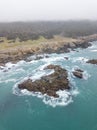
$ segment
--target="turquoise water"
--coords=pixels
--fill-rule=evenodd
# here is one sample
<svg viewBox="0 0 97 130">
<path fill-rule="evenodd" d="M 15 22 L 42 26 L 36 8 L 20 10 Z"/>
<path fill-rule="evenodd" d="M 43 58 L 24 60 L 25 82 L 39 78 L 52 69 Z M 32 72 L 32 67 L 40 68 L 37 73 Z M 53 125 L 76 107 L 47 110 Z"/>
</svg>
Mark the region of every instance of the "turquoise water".
<svg viewBox="0 0 97 130">
<path fill-rule="evenodd" d="M 31 57 L 29 57 L 33 60 L 29 62 L 22 61 L 15 64 L 7 63 L 5 68 L 1 68 L 0 73 L 0 130 L 97 130 L 97 67 L 96 65 L 88 64 L 85 62 L 89 59 L 97 58 L 97 42 L 93 42 L 93 46 L 86 49 L 76 49 L 78 50 L 70 53 L 58 54 L 53 54 L 49 55 L 49 58 L 44 58 L 40 60 L 35 60 Z M 24 90 L 25 91 L 19 91 L 17 87 L 17 84 L 28 78 L 30 78 L 34 80 L 38 79 L 43 75 L 49 74 L 53 72 L 49 70 L 43 70 L 44 67 L 48 65 L 49 64 L 56 64 L 60 65 L 68 70 L 69 79 L 73 89 L 70 93 L 65 91 L 66 92 L 59 92 L 60 98 L 61 99 L 56 99 L 50 98 L 45 95 L 43 97 L 40 93 L 35 94 Z M 76 68 L 80 68 L 84 70 L 84 78 L 82 79 L 78 79 L 71 74 L 72 70 Z M 65 60 L 64 57 L 68 56 L 70 60 Z M 68 95 L 70 95 L 70 97 L 67 101 Z"/>
</svg>

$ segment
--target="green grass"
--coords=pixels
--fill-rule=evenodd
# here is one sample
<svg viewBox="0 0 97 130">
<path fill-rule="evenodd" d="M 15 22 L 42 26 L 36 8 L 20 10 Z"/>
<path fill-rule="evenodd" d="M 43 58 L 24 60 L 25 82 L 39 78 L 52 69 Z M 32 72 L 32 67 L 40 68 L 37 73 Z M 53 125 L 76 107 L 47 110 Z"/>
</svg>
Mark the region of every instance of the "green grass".
<svg viewBox="0 0 97 130">
<path fill-rule="evenodd" d="M 37 40 L 29 40 L 20 42 L 20 41 L 16 39 L 14 43 L 13 40 L 8 40 L 4 37 L 0 37 L 0 40 L 4 40 L 4 42 L 0 43 L 0 50 L 5 49 L 12 48 L 19 47 L 23 46 L 21 47 L 25 46 L 23 47 L 27 46 L 25 47 L 30 46 L 36 46 L 42 42 L 46 42 L 48 40 L 43 37 L 41 35 L 40 38 Z"/>
</svg>

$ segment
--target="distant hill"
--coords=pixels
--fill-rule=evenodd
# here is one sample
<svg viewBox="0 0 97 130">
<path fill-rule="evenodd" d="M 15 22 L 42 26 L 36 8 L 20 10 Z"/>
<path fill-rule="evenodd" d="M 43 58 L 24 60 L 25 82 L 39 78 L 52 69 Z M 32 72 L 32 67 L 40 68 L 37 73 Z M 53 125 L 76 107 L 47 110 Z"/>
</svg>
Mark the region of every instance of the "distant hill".
<svg viewBox="0 0 97 130">
<path fill-rule="evenodd" d="M 25 41 L 30 39 L 34 40 L 40 38 L 38 37 L 42 36 L 46 38 L 49 39 L 53 38 L 54 35 L 61 35 L 65 37 L 71 37 L 75 38 L 81 36 L 85 36 L 97 33 L 97 21 L 48 21 L 44 22 L 42 21 L 40 22 L 20 22 L 4 23 L 0 23 L 0 37 L 5 37 L 10 40 L 15 39 L 18 37 L 20 40 L 21 41 Z"/>
</svg>

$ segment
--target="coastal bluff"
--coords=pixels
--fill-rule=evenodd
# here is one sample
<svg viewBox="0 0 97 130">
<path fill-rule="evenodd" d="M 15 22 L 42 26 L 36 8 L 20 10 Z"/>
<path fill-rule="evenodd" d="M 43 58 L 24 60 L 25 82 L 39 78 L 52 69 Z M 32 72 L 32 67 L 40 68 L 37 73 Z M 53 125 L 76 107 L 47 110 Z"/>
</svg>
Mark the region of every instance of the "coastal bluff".
<svg viewBox="0 0 97 130">
<path fill-rule="evenodd" d="M 15 43 L 9 44 L 11 43 L 7 44 L 6 43 L 6 47 L 2 49 L 0 46 L 0 63 L 1 66 L 6 64 L 7 62 L 11 62 L 15 63 L 21 60 L 26 60 L 28 56 L 35 55 L 47 53 L 51 54 L 52 53 L 66 53 L 71 51 L 69 50 L 73 50 L 77 48 L 86 48 L 92 45 L 91 44 L 90 42 L 95 41 L 97 40 L 97 34 L 95 34 L 93 35 L 81 37 L 75 38 L 77 39 L 71 38 L 58 37 L 56 38 L 51 40 L 47 40 L 40 42 L 34 41 L 37 43 L 35 44 L 28 44 L 28 42 L 24 44 L 25 43 L 20 43 L 15 45 Z M 4 43 L 0 44 L 1 47 L 3 44 Z"/>
</svg>

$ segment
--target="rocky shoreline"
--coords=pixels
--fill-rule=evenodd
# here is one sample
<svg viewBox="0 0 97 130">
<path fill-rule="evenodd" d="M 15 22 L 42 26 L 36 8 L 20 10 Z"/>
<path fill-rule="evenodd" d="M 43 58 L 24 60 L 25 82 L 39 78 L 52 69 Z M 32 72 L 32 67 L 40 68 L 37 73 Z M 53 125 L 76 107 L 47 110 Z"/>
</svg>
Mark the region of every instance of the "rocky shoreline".
<svg viewBox="0 0 97 130">
<path fill-rule="evenodd" d="M 48 96 L 52 96 L 56 98 L 59 97 L 56 92 L 60 90 L 69 90 L 70 88 L 68 77 L 68 74 L 66 69 L 64 69 L 57 65 L 50 65 L 45 68 L 46 69 L 53 69 L 54 71 L 54 73 L 50 74 L 51 75 L 41 77 L 41 79 L 39 80 L 37 80 L 33 82 L 33 80 L 29 79 L 20 84 L 18 84 L 18 88 L 22 90 L 23 89 L 27 89 L 29 91 L 37 92 L 41 92 L 43 94 L 47 94 Z"/>
<path fill-rule="evenodd" d="M 44 43 L 40 44 L 41 48 L 37 47 L 36 48 L 34 51 L 33 48 L 31 48 L 23 50 L 19 49 L 15 51 L 13 48 L 13 50 L 9 50 L 8 52 L 8 50 L 0 51 L 0 66 L 2 66 L 6 64 L 7 62 L 11 62 L 15 63 L 21 60 L 27 60 L 27 56 L 28 57 L 32 55 L 36 55 L 48 53 L 50 54 L 53 53 L 62 53 L 66 52 L 64 53 L 70 52 L 70 50 L 73 50 L 77 48 L 86 48 L 92 45 L 91 44 L 90 42 L 95 41 L 97 40 L 97 39 L 97 34 L 88 36 L 85 37 L 81 37 L 72 42 L 64 42 L 60 43 L 60 42 L 56 44 L 57 43 L 48 44 L 50 43 Z"/>
</svg>

